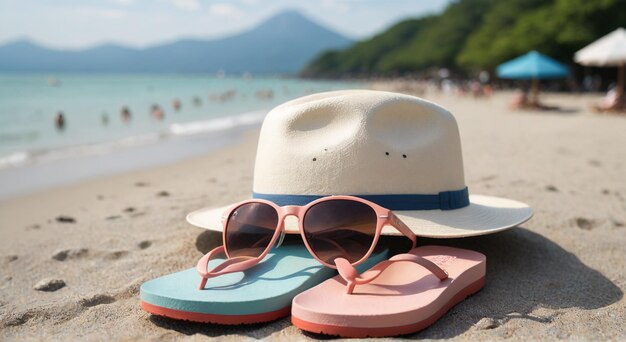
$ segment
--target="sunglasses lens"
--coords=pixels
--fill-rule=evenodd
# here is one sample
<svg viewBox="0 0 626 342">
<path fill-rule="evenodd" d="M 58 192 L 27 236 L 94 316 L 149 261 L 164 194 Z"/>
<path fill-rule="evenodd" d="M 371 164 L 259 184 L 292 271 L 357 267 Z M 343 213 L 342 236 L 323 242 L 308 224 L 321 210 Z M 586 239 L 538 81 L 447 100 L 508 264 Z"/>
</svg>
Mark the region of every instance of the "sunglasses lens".
<svg viewBox="0 0 626 342">
<path fill-rule="evenodd" d="M 246 203 L 233 210 L 228 219 L 225 232 L 226 238 L 225 247 L 231 257 L 245 256 L 254 257 L 258 257 L 266 250 L 276 230 L 278 223 L 278 215 L 276 211 L 272 206 L 262 203 Z"/>
<path fill-rule="evenodd" d="M 327 200 L 314 205 L 306 212 L 303 221 L 303 230 L 308 243 L 315 255 L 321 260 L 333 266 L 335 259 L 339 257 L 347 259 L 351 263 L 358 261 L 366 255 L 373 243 L 376 232 L 377 218 L 375 211 L 367 204 L 351 200 Z"/>
</svg>

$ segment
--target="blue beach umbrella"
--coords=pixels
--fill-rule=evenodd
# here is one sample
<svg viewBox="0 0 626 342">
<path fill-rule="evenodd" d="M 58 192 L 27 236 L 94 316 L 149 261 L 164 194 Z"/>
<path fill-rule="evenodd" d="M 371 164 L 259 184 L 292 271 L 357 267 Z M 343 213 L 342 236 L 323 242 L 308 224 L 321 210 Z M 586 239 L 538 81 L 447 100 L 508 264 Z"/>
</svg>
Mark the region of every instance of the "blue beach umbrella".
<svg viewBox="0 0 626 342">
<path fill-rule="evenodd" d="M 533 97 L 531 101 L 536 104 L 538 101 L 538 97 L 539 79 L 547 79 L 564 78 L 568 76 L 569 71 L 567 66 L 555 60 L 536 51 L 531 52 L 499 65 L 496 70 L 498 77 L 508 79 L 532 80 L 532 91 Z"/>
<path fill-rule="evenodd" d="M 531 52 L 499 65 L 496 70 L 497 74 L 500 78 L 511 79 L 519 79 L 523 80 L 534 79 L 540 79 L 563 78 L 568 76 L 569 72 L 567 66 L 555 60 L 536 51 L 531 51 Z"/>
</svg>

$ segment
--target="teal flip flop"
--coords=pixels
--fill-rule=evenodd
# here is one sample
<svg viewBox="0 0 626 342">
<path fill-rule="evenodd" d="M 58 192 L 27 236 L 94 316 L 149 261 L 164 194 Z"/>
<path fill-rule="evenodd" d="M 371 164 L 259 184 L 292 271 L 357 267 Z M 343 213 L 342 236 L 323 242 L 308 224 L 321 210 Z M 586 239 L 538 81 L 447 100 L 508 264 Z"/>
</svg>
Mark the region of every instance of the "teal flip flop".
<svg viewBox="0 0 626 342">
<path fill-rule="evenodd" d="M 152 314 L 177 319 L 199 322 L 222 324 L 248 324 L 272 321 L 289 315 L 292 299 L 298 294 L 336 275 L 336 270 L 324 266 L 311 256 L 306 248 L 301 243 L 274 248 L 258 265 L 246 271 L 224 275 L 210 279 L 203 290 L 198 289 L 201 278 L 195 267 L 190 269 L 161 277 L 142 284 L 140 294 L 142 308 Z M 388 250 L 380 247 L 369 259 L 357 268 L 365 270 L 387 258 Z M 219 265 L 224 259 L 216 259 L 209 262 L 209 268 Z"/>
</svg>

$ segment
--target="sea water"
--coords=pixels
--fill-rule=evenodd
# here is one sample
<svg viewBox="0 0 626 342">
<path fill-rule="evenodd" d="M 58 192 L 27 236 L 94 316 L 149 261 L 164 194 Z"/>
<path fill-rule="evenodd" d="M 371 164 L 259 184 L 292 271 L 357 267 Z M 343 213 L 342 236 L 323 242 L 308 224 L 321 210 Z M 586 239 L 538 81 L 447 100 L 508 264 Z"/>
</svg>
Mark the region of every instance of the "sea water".
<svg viewBox="0 0 626 342">
<path fill-rule="evenodd" d="M 22 166 L 26 164 L 93 154 L 99 154 L 140 145 L 152 144 L 167 139 L 190 135 L 229 130 L 236 126 L 260 123 L 269 109 L 285 101 L 315 92 L 360 87 L 359 83 L 303 80 L 292 78 L 271 77 L 206 75 L 152 74 L 0 74 L 0 169 Z M 64 129 L 58 129 L 55 125 L 55 115 L 62 113 L 65 120 Z M 164 114 L 162 119 L 155 118 L 150 112 L 153 105 L 159 106 Z M 129 121 L 123 121 L 120 113 L 123 106 L 127 107 L 132 115 Z M 173 108 L 174 98 L 181 102 L 180 111 Z"/>
</svg>

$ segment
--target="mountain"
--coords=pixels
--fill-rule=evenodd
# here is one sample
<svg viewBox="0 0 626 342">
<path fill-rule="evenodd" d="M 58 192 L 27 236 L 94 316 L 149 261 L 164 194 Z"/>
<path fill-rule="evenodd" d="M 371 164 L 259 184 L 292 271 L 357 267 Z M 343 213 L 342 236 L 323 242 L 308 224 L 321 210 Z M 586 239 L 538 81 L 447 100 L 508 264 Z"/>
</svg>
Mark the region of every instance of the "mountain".
<svg viewBox="0 0 626 342">
<path fill-rule="evenodd" d="M 308 77 L 356 77 L 389 76 L 417 73 L 446 66 L 456 72 L 466 73 L 482 69 L 491 70 L 500 63 L 532 50 L 538 50 L 570 65 L 574 52 L 607 33 L 626 23 L 625 0 L 608 0 L 598 1 L 576 0 L 460 0 L 452 2 L 441 14 L 403 21 L 369 39 L 354 44 L 348 48 L 326 51 L 318 56 L 304 68 L 301 74 Z"/>
<path fill-rule="evenodd" d="M 345 47 L 352 43 L 349 39 L 321 26 L 295 11 L 286 11 L 272 17 L 249 31 L 216 40 L 183 40 L 144 49 L 135 49 L 109 44 L 78 51 L 69 51 L 49 49 L 24 40 L 11 43 L 0 46 L 0 71 L 85 72 L 214 72 L 222 70 L 228 73 L 250 72 L 255 73 L 297 73 L 312 58 L 324 50 Z"/>
</svg>

